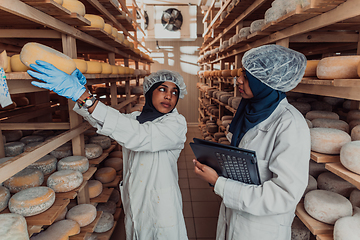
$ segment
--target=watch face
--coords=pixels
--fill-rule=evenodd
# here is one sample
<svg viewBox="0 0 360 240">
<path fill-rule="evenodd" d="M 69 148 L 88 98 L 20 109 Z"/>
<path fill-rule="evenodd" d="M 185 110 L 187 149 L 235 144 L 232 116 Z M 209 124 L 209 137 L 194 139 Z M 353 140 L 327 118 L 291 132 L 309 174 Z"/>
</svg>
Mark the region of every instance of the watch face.
<svg viewBox="0 0 360 240">
<path fill-rule="evenodd" d="M 92 100 L 90 99 L 89 99 L 85 101 L 85 103 L 88 107 L 89 106 L 92 104 Z"/>
</svg>

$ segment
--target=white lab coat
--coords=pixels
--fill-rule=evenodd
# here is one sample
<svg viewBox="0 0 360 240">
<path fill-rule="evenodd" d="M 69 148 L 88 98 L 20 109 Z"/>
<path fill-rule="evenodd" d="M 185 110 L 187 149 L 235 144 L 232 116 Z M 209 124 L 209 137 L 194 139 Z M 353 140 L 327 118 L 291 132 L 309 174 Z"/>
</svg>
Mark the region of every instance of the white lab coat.
<svg viewBox="0 0 360 240">
<path fill-rule="evenodd" d="M 216 240 L 291 240 L 291 226 L 295 213 L 295 209 L 303 194 L 308 182 L 308 172 L 310 156 L 310 133 L 304 117 L 284 98 L 268 118 L 251 129 L 244 135 L 238 147 L 256 151 L 261 181 L 261 185 L 257 186 L 246 184 L 219 176 L 215 186 L 215 192 L 223 198 L 219 215 Z M 227 136 L 230 140 L 232 136 L 230 132 Z"/>
<path fill-rule="evenodd" d="M 187 127 L 185 118 L 174 109 L 172 113 L 167 114 L 152 121 L 141 124 L 135 119 L 141 112 L 134 112 L 130 114 L 122 114 L 118 111 L 99 102 L 94 111 L 91 115 L 85 110 L 75 106 L 73 110 L 81 115 L 95 127 L 98 133 L 115 139 L 123 148 L 123 181 L 119 184 L 125 217 L 126 240 L 149 240 L 153 239 L 166 240 L 181 240 L 188 239 L 182 210 L 182 200 L 178 181 L 177 160 L 186 140 Z"/>
</svg>

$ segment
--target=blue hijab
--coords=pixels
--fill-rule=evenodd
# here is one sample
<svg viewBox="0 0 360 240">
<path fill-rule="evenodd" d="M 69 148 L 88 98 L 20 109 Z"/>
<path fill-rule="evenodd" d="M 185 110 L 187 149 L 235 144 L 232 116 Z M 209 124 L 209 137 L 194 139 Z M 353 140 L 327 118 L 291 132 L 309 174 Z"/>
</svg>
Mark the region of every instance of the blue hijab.
<svg viewBox="0 0 360 240">
<path fill-rule="evenodd" d="M 282 99 L 286 97 L 285 93 L 274 89 L 266 85 L 253 76 L 247 71 L 245 70 L 246 75 L 248 79 L 250 88 L 254 96 L 253 98 L 247 99 L 242 99 L 237 109 L 237 111 L 230 125 L 229 131 L 234 134 L 231 141 L 231 146 L 238 146 L 242 138 L 248 130 L 252 128 L 268 118 L 271 114 L 276 108 Z"/>
</svg>

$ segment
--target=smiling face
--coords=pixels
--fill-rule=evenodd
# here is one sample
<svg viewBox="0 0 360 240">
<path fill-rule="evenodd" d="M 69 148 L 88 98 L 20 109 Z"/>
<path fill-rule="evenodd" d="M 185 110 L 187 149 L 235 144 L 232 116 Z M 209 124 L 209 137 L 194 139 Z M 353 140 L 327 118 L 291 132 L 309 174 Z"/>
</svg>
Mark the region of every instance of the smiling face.
<svg viewBox="0 0 360 240">
<path fill-rule="evenodd" d="M 245 71 L 243 71 L 240 77 L 237 78 L 237 82 L 238 88 L 242 97 L 245 99 L 249 99 L 253 97 L 255 97 L 254 96 L 249 85 L 249 81 L 245 73 Z"/>
<path fill-rule="evenodd" d="M 179 92 L 177 86 L 172 82 L 164 82 L 153 91 L 152 96 L 152 103 L 155 108 L 160 112 L 165 114 L 170 112 L 176 105 L 179 96 Z"/>
</svg>

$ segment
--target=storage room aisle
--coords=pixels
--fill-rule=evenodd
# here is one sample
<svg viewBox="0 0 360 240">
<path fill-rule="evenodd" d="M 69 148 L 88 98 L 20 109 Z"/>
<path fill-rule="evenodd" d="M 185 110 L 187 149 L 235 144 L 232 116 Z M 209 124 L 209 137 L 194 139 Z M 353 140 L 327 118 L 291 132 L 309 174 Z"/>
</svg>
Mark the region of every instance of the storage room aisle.
<svg viewBox="0 0 360 240">
<path fill-rule="evenodd" d="M 183 210 L 188 234 L 189 240 L 215 240 L 218 213 L 221 201 L 221 198 L 215 194 L 210 186 L 205 182 L 197 177 L 194 172 L 192 160 L 194 156 L 189 144 L 194 137 L 202 138 L 202 136 L 198 126 L 188 127 L 187 139 L 185 147 L 180 156 L 178 161 L 179 183 L 181 189 L 183 201 Z M 125 234 L 123 222 L 123 214 L 110 240 L 125 240 Z"/>
</svg>

